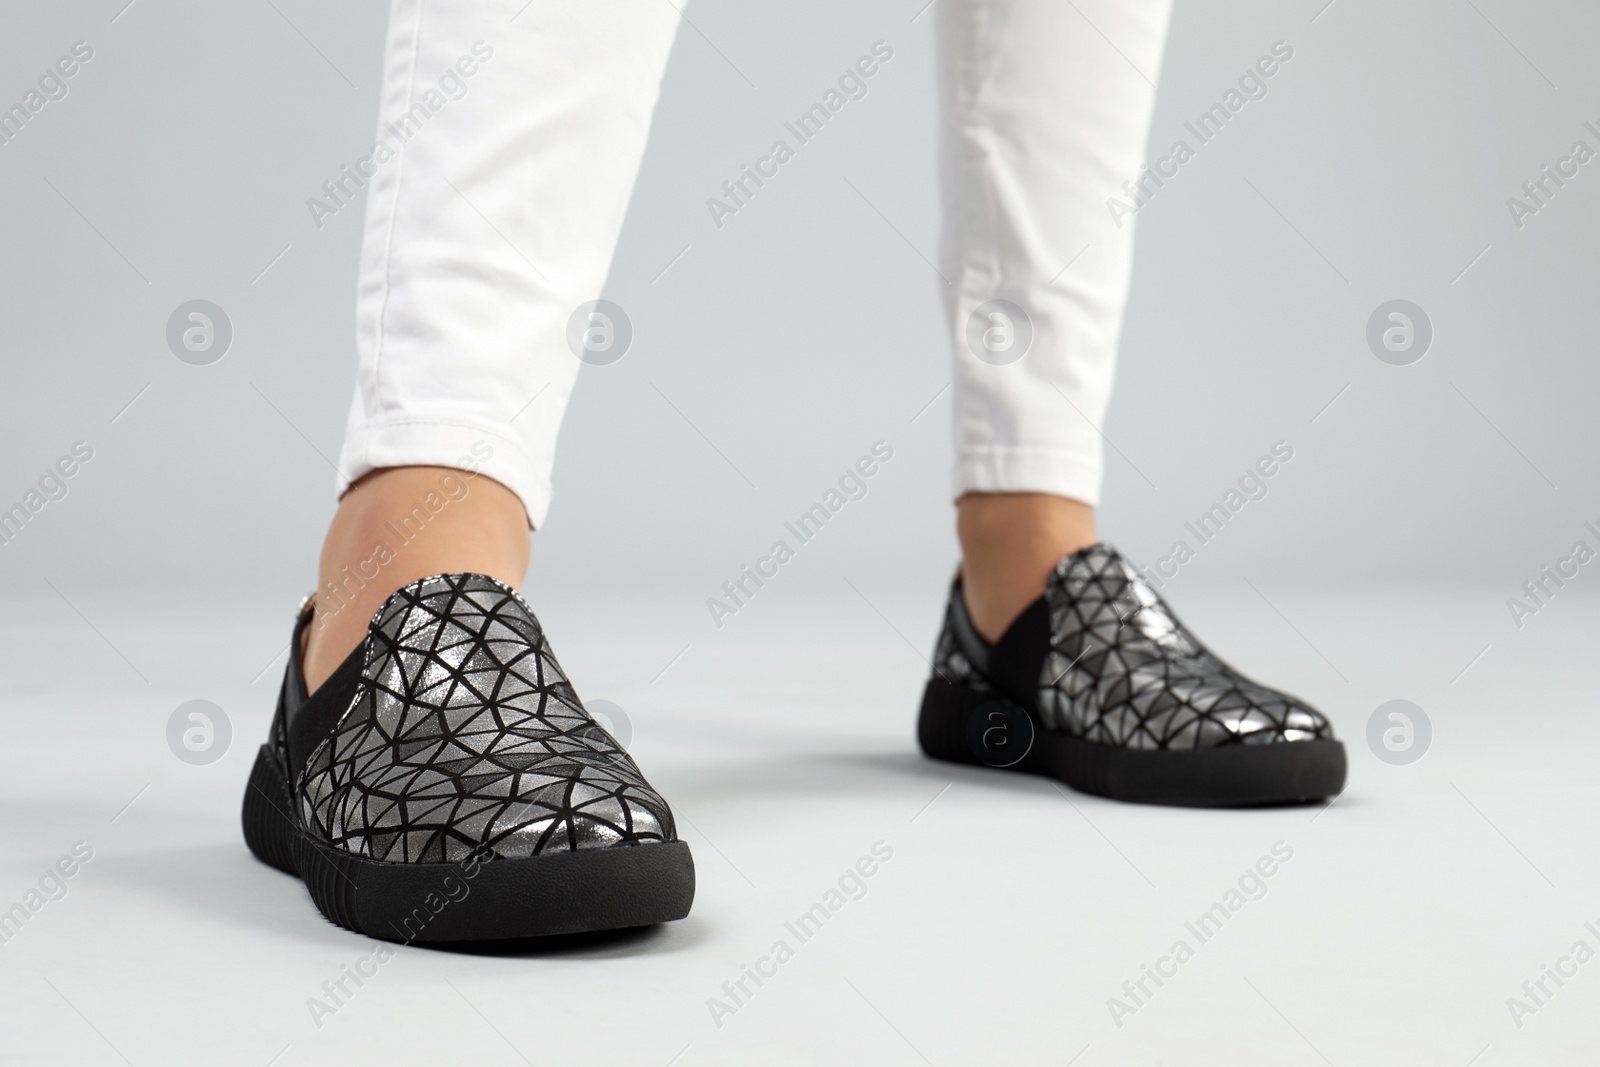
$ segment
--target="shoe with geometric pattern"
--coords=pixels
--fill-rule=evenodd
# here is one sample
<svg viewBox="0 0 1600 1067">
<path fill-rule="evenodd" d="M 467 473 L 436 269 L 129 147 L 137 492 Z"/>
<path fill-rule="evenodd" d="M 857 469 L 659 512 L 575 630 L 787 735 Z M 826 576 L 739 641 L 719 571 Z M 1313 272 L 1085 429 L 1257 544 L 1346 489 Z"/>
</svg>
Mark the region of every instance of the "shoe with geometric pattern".
<svg viewBox="0 0 1600 1067">
<path fill-rule="evenodd" d="M 917 727 L 920 745 L 933 758 L 1049 775 L 1083 792 L 1132 802 L 1217 807 L 1294 803 L 1338 795 L 1346 780 L 1346 754 L 1325 717 L 1298 699 L 1256 683 L 1231 667 L 1194 638 L 1134 567 L 1108 545 L 1099 542 L 1065 557 L 1052 572 L 1044 592 L 993 645 L 981 638 L 969 619 L 958 575 L 952 589 Z"/>
<path fill-rule="evenodd" d="M 694 866 L 687 843 L 678 838 L 671 810 L 619 743 L 588 714 L 550 649 L 541 625 L 518 593 L 500 581 L 479 574 L 446 574 L 415 581 L 393 594 L 371 620 L 365 639 L 314 694 L 307 694 L 298 651 L 314 612 L 310 597 L 301 607 L 269 740 L 260 749 L 243 803 L 245 841 L 258 859 L 303 878 L 317 907 L 330 921 L 376 938 L 408 942 L 493 940 L 649 925 L 687 916 L 695 890 Z"/>
</svg>

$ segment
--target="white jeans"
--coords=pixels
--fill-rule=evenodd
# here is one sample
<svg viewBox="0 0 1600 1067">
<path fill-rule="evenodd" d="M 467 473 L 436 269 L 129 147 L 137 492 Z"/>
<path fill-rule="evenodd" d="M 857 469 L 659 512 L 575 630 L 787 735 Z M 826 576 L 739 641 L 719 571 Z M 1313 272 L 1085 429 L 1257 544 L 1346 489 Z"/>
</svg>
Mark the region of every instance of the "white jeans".
<svg viewBox="0 0 1600 1067">
<path fill-rule="evenodd" d="M 409 465 L 472 466 L 517 492 L 536 527 L 549 509 L 555 438 L 581 363 L 568 344 L 568 324 L 579 304 L 599 298 L 637 173 L 679 15 L 667 0 L 536 0 L 511 19 L 525 1 L 392 0 L 376 145 L 328 197 L 335 210 L 360 187 L 369 187 L 358 291 L 358 380 L 341 459 L 342 485 L 376 468 Z M 1114 222 L 1106 202 L 1139 176 L 1171 0 L 937 0 L 944 220 L 940 270 L 954 355 L 955 491 L 1037 491 L 1098 502 L 1102 471 L 1101 421 L 1108 401 L 1131 264 L 1133 221 Z"/>
</svg>

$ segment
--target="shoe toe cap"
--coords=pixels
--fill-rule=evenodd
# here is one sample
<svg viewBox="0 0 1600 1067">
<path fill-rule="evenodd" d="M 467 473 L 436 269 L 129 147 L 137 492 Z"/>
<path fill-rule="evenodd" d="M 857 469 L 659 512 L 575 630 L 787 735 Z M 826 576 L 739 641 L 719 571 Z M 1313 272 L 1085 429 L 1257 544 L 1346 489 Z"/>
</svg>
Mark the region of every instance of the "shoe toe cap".
<svg viewBox="0 0 1600 1067">
<path fill-rule="evenodd" d="M 1332 730 L 1326 718 L 1301 700 L 1242 679 L 1231 678 L 1224 681 L 1213 679 L 1199 685 L 1167 689 L 1165 698 L 1170 706 L 1157 713 L 1138 716 L 1141 732 L 1149 734 L 1149 747 L 1180 749 L 1205 749 L 1237 744 L 1260 745 L 1332 738 Z"/>
<path fill-rule="evenodd" d="M 634 772 L 635 781 L 620 781 L 609 775 L 598 780 L 588 775 L 551 784 L 532 791 L 505 806 L 500 817 L 485 826 L 480 845 L 505 858 L 521 858 L 542 853 L 610 848 L 676 840 L 675 824 L 668 804 Z"/>
<path fill-rule="evenodd" d="M 605 751 L 586 749 L 556 753 L 504 755 L 459 766 L 395 763 L 381 768 L 369 766 L 352 780 L 336 783 L 331 775 L 313 775 L 304 798 L 306 818 L 336 847 L 383 862 L 454 863 L 476 856 L 515 859 L 542 854 L 638 845 L 677 840 L 671 809 L 620 747 Z"/>
<path fill-rule="evenodd" d="M 1304 701 L 1290 695 L 1251 683 L 1241 686 L 1247 706 L 1226 721 L 1230 741 L 1248 744 L 1268 744 L 1333 739 L 1333 731 L 1327 718 Z"/>
</svg>

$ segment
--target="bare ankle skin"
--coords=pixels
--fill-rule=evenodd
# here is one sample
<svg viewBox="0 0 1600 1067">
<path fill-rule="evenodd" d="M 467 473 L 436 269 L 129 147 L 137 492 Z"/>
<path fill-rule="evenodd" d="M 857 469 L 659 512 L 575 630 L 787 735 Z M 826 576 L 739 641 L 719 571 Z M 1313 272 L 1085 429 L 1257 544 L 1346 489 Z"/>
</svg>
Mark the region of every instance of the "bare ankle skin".
<svg viewBox="0 0 1600 1067">
<path fill-rule="evenodd" d="M 322 548 L 314 618 L 308 629 L 302 660 L 309 692 L 317 689 L 362 640 L 372 615 L 394 591 L 413 581 L 439 573 L 466 572 L 485 574 L 520 588 L 529 562 L 529 523 L 520 499 L 503 485 L 485 476 L 446 467 L 383 468 L 360 479 L 342 498 Z"/>
<path fill-rule="evenodd" d="M 1043 593 L 1050 572 L 1062 557 L 1096 542 L 1094 507 L 1083 502 L 1051 494 L 1029 493 L 967 493 L 958 502 L 957 530 L 963 553 L 962 582 L 967 609 L 980 636 L 991 642 L 996 641 L 1023 610 Z"/>
</svg>

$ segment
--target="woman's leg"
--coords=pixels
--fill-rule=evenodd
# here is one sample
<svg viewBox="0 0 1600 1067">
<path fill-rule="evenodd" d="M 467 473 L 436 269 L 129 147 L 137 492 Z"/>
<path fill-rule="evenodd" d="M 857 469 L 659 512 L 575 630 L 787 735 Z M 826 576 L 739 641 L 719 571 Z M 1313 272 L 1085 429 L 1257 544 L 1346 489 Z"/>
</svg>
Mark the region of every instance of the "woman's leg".
<svg viewBox="0 0 1600 1067">
<path fill-rule="evenodd" d="M 1095 541 L 1094 514 L 1103 475 L 1100 425 L 1108 402 L 1131 267 L 1133 225 L 1111 220 L 1105 202 L 1138 174 L 1145 149 L 1171 0 L 1080 0 L 1070 5 L 1037 0 L 946 0 L 937 7 L 942 86 L 943 272 L 948 280 L 946 310 L 955 344 L 955 486 L 966 598 L 978 631 L 991 640 L 1044 591 L 1046 576 L 1063 556 Z"/>
<path fill-rule="evenodd" d="M 946 267 L 956 351 L 955 419 L 962 575 L 951 591 L 918 722 L 919 743 L 934 758 L 1046 773 L 1084 792 L 1144 803 L 1229 806 L 1292 802 L 1336 795 L 1345 781 L 1346 756 L 1326 717 L 1299 699 L 1259 684 L 1230 667 L 1193 637 L 1132 564 L 1095 538 L 1093 510 L 1101 486 L 1101 422 L 1108 399 L 1131 266 L 1132 225 L 1112 219 L 1106 200 L 1138 180 L 1168 16 L 1168 0 L 943 0 L 940 38 L 946 75 L 945 125 Z"/>
<path fill-rule="evenodd" d="M 345 492 L 323 550 L 318 594 L 296 616 L 292 648 L 273 720 L 247 784 L 242 819 L 247 845 L 263 862 L 298 875 L 327 919 L 372 937 L 430 941 L 503 939 L 649 925 L 685 917 L 694 897 L 693 859 L 668 806 L 620 743 L 585 708 L 534 611 L 517 590 L 528 560 L 528 531 L 547 511 L 555 436 L 583 352 L 603 359 L 592 309 L 616 244 L 678 16 L 658 0 L 392 1 L 377 146 L 345 180 L 370 184 L 357 309 L 359 376 L 341 463 Z M 441 880 L 474 880 L 472 892 L 439 897 Z"/>
<path fill-rule="evenodd" d="M 569 346 L 569 324 L 580 305 L 599 296 L 619 234 L 679 16 L 671 6 L 650 0 L 447 3 L 442 0 L 392 0 L 376 143 L 343 192 L 363 181 L 368 198 L 357 305 L 358 379 L 340 463 L 343 498 L 323 548 L 316 613 L 304 654 L 309 686 L 316 688 L 361 640 L 372 614 L 397 587 L 441 571 L 473 571 L 520 585 L 528 560 L 527 530 L 542 522 L 551 498 L 550 476 L 559 424 L 581 363 Z"/>
</svg>

